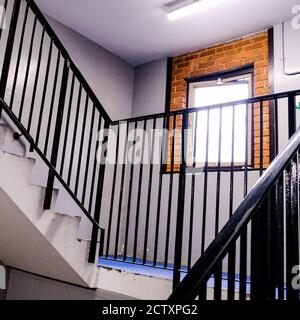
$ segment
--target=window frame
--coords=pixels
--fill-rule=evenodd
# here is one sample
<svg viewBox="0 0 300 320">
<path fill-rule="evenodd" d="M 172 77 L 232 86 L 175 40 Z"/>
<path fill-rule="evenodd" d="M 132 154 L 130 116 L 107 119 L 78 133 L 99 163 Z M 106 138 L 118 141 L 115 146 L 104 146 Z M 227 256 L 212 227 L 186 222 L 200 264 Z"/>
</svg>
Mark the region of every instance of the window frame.
<svg viewBox="0 0 300 320">
<path fill-rule="evenodd" d="M 196 90 L 191 90 L 191 88 L 196 89 L 197 87 L 206 86 L 210 84 L 216 83 L 219 79 L 231 81 L 239 78 L 242 76 L 250 76 L 249 98 L 254 97 L 254 65 L 244 67 L 240 68 L 226 71 L 193 78 L 185 79 L 187 83 L 187 95 L 186 108 L 194 108 L 190 103 L 194 98 L 194 91 Z M 253 162 L 254 150 L 254 143 L 252 135 L 253 117 L 251 108 L 249 108 L 248 113 L 248 130 L 247 134 L 248 138 L 248 167 L 252 167 Z M 216 162 L 203 163 L 195 162 L 195 168 L 201 168 L 206 167 L 210 169 L 216 169 L 220 167 L 222 169 L 228 169 L 232 167 L 236 169 L 241 169 L 245 168 L 245 163 L 234 162 L 233 165 L 231 163 L 225 162 L 219 164 Z M 190 168 L 194 167 L 193 154 L 188 151 L 187 160 L 187 167 Z M 194 129 L 191 130 L 192 134 L 188 138 L 188 145 L 192 144 L 193 147 L 194 143 Z M 192 123 L 188 125 L 193 128 L 196 126 Z M 194 116 L 192 121 L 194 121 Z"/>
</svg>

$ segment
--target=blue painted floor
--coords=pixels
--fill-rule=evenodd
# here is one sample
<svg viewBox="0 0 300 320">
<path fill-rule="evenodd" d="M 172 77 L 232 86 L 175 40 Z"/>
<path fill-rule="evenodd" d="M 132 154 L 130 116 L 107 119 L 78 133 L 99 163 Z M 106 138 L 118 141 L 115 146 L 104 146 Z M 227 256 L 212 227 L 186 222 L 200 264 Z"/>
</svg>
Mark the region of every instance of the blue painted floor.
<svg viewBox="0 0 300 320">
<path fill-rule="evenodd" d="M 146 264 L 143 265 L 141 259 L 136 259 L 136 263 L 133 263 L 133 259 L 128 257 L 124 262 L 122 256 L 118 256 L 116 261 L 113 256 L 107 256 L 99 259 L 99 266 L 136 274 L 147 276 L 155 277 L 170 280 L 172 280 L 173 274 L 172 265 L 168 265 L 166 270 L 163 266 L 163 264 L 157 263 L 156 267 L 153 267 L 153 262 L 149 261 L 146 261 Z M 227 289 L 228 275 L 227 273 L 222 273 L 222 289 L 225 290 Z M 238 293 L 239 289 L 239 277 L 237 274 L 235 277 L 235 289 Z M 247 276 L 246 292 L 250 295 L 250 280 Z M 214 286 L 214 279 L 215 278 L 211 277 L 208 282 L 208 287 L 213 288 Z M 181 279 L 183 279 L 187 272 L 187 268 L 183 268 L 181 275 Z"/>
</svg>

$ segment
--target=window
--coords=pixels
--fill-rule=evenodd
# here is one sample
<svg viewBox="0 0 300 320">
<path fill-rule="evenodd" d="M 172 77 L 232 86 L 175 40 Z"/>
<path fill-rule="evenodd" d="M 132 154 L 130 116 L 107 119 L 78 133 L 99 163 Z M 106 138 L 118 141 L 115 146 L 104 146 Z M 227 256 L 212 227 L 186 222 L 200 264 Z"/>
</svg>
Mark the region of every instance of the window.
<svg viewBox="0 0 300 320">
<path fill-rule="evenodd" d="M 197 125 L 196 122 L 196 113 L 191 113 L 191 117 L 190 125 L 193 129 L 189 137 L 189 156 L 188 163 L 191 164 L 195 161 L 197 166 L 204 166 L 207 160 L 207 166 L 229 166 L 233 163 L 236 167 L 245 165 L 247 155 L 250 164 L 250 149 L 246 153 L 246 146 L 250 147 L 251 117 L 248 109 L 248 117 L 246 113 L 246 104 L 213 109 L 209 111 L 209 122 L 208 119 L 208 112 L 205 108 L 201 111 L 201 107 L 203 107 L 251 98 L 252 86 L 252 73 L 246 73 L 234 76 L 220 77 L 207 81 L 191 82 L 189 88 L 189 107 L 196 107 L 200 109 L 197 113 Z M 221 133 L 221 140 L 219 144 L 219 136 Z M 248 118 L 248 123 L 245 119 Z"/>
</svg>

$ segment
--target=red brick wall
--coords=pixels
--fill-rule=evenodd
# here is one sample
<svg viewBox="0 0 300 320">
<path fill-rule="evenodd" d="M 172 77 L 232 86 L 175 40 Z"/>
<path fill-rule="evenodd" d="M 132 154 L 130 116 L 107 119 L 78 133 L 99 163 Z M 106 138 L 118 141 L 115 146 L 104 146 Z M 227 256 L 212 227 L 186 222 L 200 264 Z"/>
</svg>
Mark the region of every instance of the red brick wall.
<svg viewBox="0 0 300 320">
<path fill-rule="evenodd" d="M 187 94 L 187 83 L 185 79 L 238 68 L 251 64 L 254 66 L 254 96 L 269 94 L 268 71 L 268 32 L 262 32 L 257 34 L 227 43 L 214 46 L 178 56 L 173 59 L 170 110 L 176 110 L 186 108 Z M 263 133 L 263 162 L 266 167 L 269 163 L 270 138 L 269 129 L 269 111 L 268 104 L 266 104 L 263 113 L 263 124 L 264 128 Z M 254 161 L 257 165 L 260 161 L 259 157 L 260 143 L 259 135 L 260 136 L 259 106 L 254 106 Z M 176 139 L 176 144 L 180 144 L 180 139 Z"/>
</svg>

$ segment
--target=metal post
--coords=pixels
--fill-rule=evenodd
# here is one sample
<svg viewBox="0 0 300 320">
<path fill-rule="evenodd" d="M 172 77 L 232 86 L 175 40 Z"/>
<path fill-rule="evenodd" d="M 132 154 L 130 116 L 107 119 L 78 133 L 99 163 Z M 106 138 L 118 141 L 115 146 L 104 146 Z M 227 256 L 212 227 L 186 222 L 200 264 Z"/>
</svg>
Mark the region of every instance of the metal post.
<svg viewBox="0 0 300 320">
<path fill-rule="evenodd" d="M 54 134 L 52 150 L 51 157 L 51 164 L 55 167 L 57 163 L 58 152 L 61 132 L 64 109 L 66 94 L 68 80 L 69 70 L 68 62 L 69 61 L 65 60 L 62 78 L 60 95 L 57 114 Z M 49 172 L 44 203 L 44 210 L 50 209 L 51 205 L 52 196 L 54 181 L 54 172 L 50 168 Z"/>
<path fill-rule="evenodd" d="M 296 108 L 295 95 L 293 94 L 289 94 L 288 97 L 288 115 L 289 135 L 289 139 L 295 133 L 296 129 L 296 111 L 295 106 Z"/>
<path fill-rule="evenodd" d="M 182 246 L 184 214 L 185 191 L 186 173 L 186 163 L 187 141 L 188 115 L 186 112 L 183 112 L 182 118 L 181 147 L 181 160 L 179 176 L 178 198 L 177 209 L 177 216 L 175 242 L 174 264 L 173 283 L 173 288 L 174 290 L 180 281 L 180 272 L 182 260 Z"/>
<path fill-rule="evenodd" d="M 101 162 L 99 170 L 96 198 L 94 215 L 94 219 L 99 225 L 102 198 L 103 188 L 105 170 L 106 166 L 104 163 L 105 152 L 104 148 L 102 148 L 101 153 Z M 90 249 L 88 262 L 92 263 L 96 262 L 95 261 L 97 244 L 98 234 L 98 227 L 94 224 L 92 232 Z M 103 255 L 103 247 L 104 235 L 103 230 L 101 230 L 100 241 L 100 246 L 99 253 Z M 109 125 L 108 121 L 105 121 L 104 125 L 104 129 L 108 129 Z M 107 140 L 107 137 L 105 137 L 105 141 L 103 141 L 104 144 Z"/>
<path fill-rule="evenodd" d="M 20 9 L 21 0 L 15 0 L 13 9 L 12 14 L 10 26 L 7 43 L 5 54 L 3 62 L 3 66 L 2 71 L 0 83 L 0 99 L 4 99 L 8 78 L 11 61 L 12 54 L 13 50 L 14 42 L 16 31 L 18 20 Z M 1 114 L 1 108 L 0 110 L 0 116 Z"/>
</svg>

